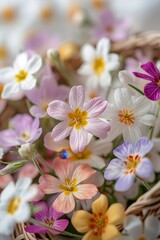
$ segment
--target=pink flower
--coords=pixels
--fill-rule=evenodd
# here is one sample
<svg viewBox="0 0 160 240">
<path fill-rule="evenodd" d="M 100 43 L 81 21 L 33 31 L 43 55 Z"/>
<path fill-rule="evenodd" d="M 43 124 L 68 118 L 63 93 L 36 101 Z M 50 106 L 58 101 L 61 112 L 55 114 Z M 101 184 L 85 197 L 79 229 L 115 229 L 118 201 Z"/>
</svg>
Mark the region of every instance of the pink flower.
<svg viewBox="0 0 160 240">
<path fill-rule="evenodd" d="M 62 122 L 55 126 L 52 132 L 52 136 L 55 141 L 60 141 L 64 139 L 70 135 L 70 146 L 73 152 L 77 153 L 83 151 L 87 145 L 92 135 L 101 138 L 107 138 L 107 133 L 110 129 L 108 122 L 99 118 L 99 115 L 105 111 L 107 104 L 108 103 L 101 98 L 102 97 L 98 97 L 91 99 L 88 103 L 84 103 L 84 90 L 82 86 L 75 86 L 71 88 L 69 95 L 69 105 L 64 102 L 57 100 L 51 102 L 47 110 L 48 114 L 55 119 L 62 120 Z"/>
<path fill-rule="evenodd" d="M 93 184 L 86 184 L 82 183 L 83 181 L 87 179 L 96 172 L 96 171 L 90 168 L 88 164 L 82 164 L 78 166 L 74 169 L 74 165 L 71 161 L 67 160 L 56 159 L 54 162 L 54 169 L 58 178 L 52 176 L 47 174 L 43 176 L 41 176 L 39 180 L 40 184 L 40 189 L 46 194 L 48 194 L 59 193 L 58 197 L 54 201 L 52 206 L 55 210 L 59 212 L 68 213 L 75 209 L 75 199 L 79 199 L 82 200 L 86 199 L 90 199 L 97 194 L 97 187 Z"/>
</svg>

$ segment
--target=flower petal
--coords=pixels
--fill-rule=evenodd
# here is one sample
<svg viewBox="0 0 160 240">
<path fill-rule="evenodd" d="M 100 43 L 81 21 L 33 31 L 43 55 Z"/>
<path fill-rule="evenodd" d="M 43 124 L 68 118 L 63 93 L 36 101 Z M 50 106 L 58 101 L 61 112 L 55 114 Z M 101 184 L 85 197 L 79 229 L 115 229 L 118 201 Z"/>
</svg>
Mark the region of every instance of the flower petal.
<svg viewBox="0 0 160 240">
<path fill-rule="evenodd" d="M 144 226 L 144 235 L 149 239 L 156 239 L 159 235 L 160 224 L 159 220 L 156 216 L 152 215 L 150 215 L 145 219 Z"/>
<path fill-rule="evenodd" d="M 11 129 L 6 129 L 8 130 L 4 130 L 0 131 L 0 145 L 6 147 L 8 147 L 20 145 L 18 141 L 17 140 L 17 135 L 15 131 Z"/>
<path fill-rule="evenodd" d="M 88 123 L 85 127 L 86 130 L 90 133 L 97 137 L 102 138 L 106 138 L 108 134 L 108 131 L 110 131 L 110 127 L 107 121 L 106 121 L 102 119 L 95 118 L 91 119 L 87 119 Z"/>
<path fill-rule="evenodd" d="M 154 82 L 154 78 L 146 74 L 137 72 L 133 72 L 134 76 L 137 76 L 135 77 L 140 78 L 144 80 L 148 80 Z"/>
<path fill-rule="evenodd" d="M 6 99 L 9 98 L 15 94 L 19 92 L 20 92 L 20 85 L 15 83 L 12 81 L 7 83 L 6 83 L 3 89 L 1 96 L 2 99 Z"/>
<path fill-rule="evenodd" d="M 81 49 L 81 57 L 84 62 L 92 62 L 93 59 L 95 55 L 95 50 L 93 46 L 89 44 L 85 44 Z"/>
<path fill-rule="evenodd" d="M 111 44 L 110 45 L 110 40 L 107 38 L 101 38 L 98 42 L 96 48 L 96 53 L 99 55 L 106 56 L 110 50 Z"/>
<path fill-rule="evenodd" d="M 116 204 L 112 204 L 109 208 L 106 214 L 107 217 L 108 215 L 108 220 L 109 224 L 120 225 L 118 224 L 123 224 L 123 223 L 125 216 L 125 212 L 124 207 L 123 205 L 119 203 L 114 203 Z"/>
<path fill-rule="evenodd" d="M 159 79 L 160 75 L 160 73 L 158 69 L 155 64 L 156 63 L 151 62 L 147 62 L 146 64 L 141 65 L 141 68 L 151 76 L 155 79 Z"/>
<path fill-rule="evenodd" d="M 38 106 L 34 105 L 35 106 L 32 106 L 29 110 L 32 116 L 39 118 L 42 118 L 46 116 L 48 114 L 46 112 L 42 110 L 43 109 Z"/>
<path fill-rule="evenodd" d="M 39 70 L 42 65 L 42 60 L 40 56 L 38 55 L 33 55 L 29 60 L 27 64 L 28 69 L 30 74 L 34 74 L 35 73 Z"/>
<path fill-rule="evenodd" d="M 75 211 L 73 214 L 71 221 L 74 227 L 78 232 L 83 233 L 87 232 L 91 229 L 89 227 L 90 221 L 91 217 L 92 219 L 92 214 L 88 212 L 83 210 L 78 210 L 80 211 Z"/>
<path fill-rule="evenodd" d="M 47 206 L 46 202 L 42 201 L 40 202 L 35 202 L 34 205 L 36 208 L 38 207 L 42 208 L 41 209 L 34 213 L 34 216 L 36 220 L 40 221 L 44 222 L 43 221 L 47 216 L 48 218 L 49 213 L 48 208 L 48 204 Z"/>
<path fill-rule="evenodd" d="M 53 226 L 52 227 L 58 230 L 63 231 L 65 230 L 69 223 L 70 222 L 66 219 L 60 219 L 62 220 L 57 220 L 55 221 Z M 59 234 L 61 233 L 53 230 L 50 230 L 51 233 L 55 235 Z"/>
<path fill-rule="evenodd" d="M 79 85 L 80 86 L 75 86 L 71 88 L 69 95 L 69 102 L 70 106 L 74 111 L 77 108 L 82 108 L 84 103 L 85 97 L 84 90 L 83 86 Z"/>
<path fill-rule="evenodd" d="M 54 141 L 58 142 L 69 136 L 72 129 L 71 127 L 68 127 L 68 122 L 64 121 L 65 122 L 62 122 L 56 125 L 53 129 L 51 134 L 53 138 Z"/>
<path fill-rule="evenodd" d="M 60 192 L 63 191 L 60 188 L 61 183 L 60 180 L 48 174 L 44 174 L 46 175 L 41 176 L 39 180 L 39 185 L 40 189 L 43 193 L 48 194 Z"/>
<path fill-rule="evenodd" d="M 135 175 L 133 174 L 123 174 L 117 181 L 114 187 L 116 191 L 118 191 L 122 192 L 128 190 L 133 184 L 135 179 Z"/>
<path fill-rule="evenodd" d="M 102 235 L 102 240 L 111 240 L 116 239 L 116 236 L 117 238 L 120 234 L 120 233 L 116 227 L 116 226 L 108 224 L 106 228 L 105 227 L 105 231 Z"/>
<path fill-rule="evenodd" d="M 135 143 L 142 135 L 140 130 L 138 126 L 136 125 L 132 125 L 129 127 L 125 127 L 123 130 L 123 135 L 124 141 L 132 141 L 130 142 Z"/>
<path fill-rule="evenodd" d="M 28 57 L 26 52 L 21 52 L 23 53 L 18 54 L 13 64 L 15 69 L 19 71 L 21 69 L 25 69 L 27 65 L 27 59 Z"/>
<path fill-rule="evenodd" d="M 146 154 L 150 152 L 153 147 L 153 142 L 149 139 L 145 137 L 143 137 L 139 139 L 138 140 L 135 144 L 134 147 L 134 152 L 136 153 L 140 153 L 140 154 L 142 157 L 146 155 Z"/>
<path fill-rule="evenodd" d="M 53 167 L 56 173 L 56 174 L 63 183 L 64 179 L 69 178 L 71 178 L 71 176 L 73 172 L 73 167 L 74 167 L 73 163 L 69 160 L 65 160 L 57 158 L 56 158 L 53 163 Z"/>
<path fill-rule="evenodd" d="M 7 202 L 8 199 L 12 198 L 12 197 L 15 193 L 15 187 L 14 182 L 10 182 L 5 189 L 1 192 L 1 197 L 0 195 L 1 202 Z"/>
<path fill-rule="evenodd" d="M 148 98 L 153 101 L 156 101 L 160 99 L 160 88 L 155 82 L 151 82 L 147 84 L 146 84 L 144 88 L 144 92 L 147 98 Z"/>
<path fill-rule="evenodd" d="M 31 75 L 30 75 L 25 79 L 27 80 L 22 81 L 21 84 L 21 88 L 24 90 L 30 90 L 34 88 L 36 84 L 37 80 L 36 78 Z"/>
<path fill-rule="evenodd" d="M 144 178 L 146 179 L 150 177 L 154 171 L 153 165 L 152 165 L 151 161 L 147 158 L 143 158 L 139 165 L 137 166 L 136 171 L 137 176 L 141 177 L 139 178 Z"/>
<path fill-rule="evenodd" d="M 131 142 L 127 141 L 128 142 L 125 142 L 116 148 L 113 152 L 116 157 L 122 160 L 124 160 L 129 156 L 127 155 L 132 155 L 134 152 L 133 144 Z"/>
<path fill-rule="evenodd" d="M 16 212 L 15 212 L 14 216 L 15 218 L 17 223 L 24 222 L 28 221 L 31 215 L 31 208 L 29 203 L 24 203 L 26 202 L 22 203 Z"/>
<path fill-rule="evenodd" d="M 104 175 L 105 179 L 109 180 L 113 180 L 119 178 L 122 174 L 123 170 L 124 172 L 125 167 L 124 162 L 119 159 L 113 159 L 109 164 L 106 169 Z"/>
<path fill-rule="evenodd" d="M 50 231 L 48 229 L 40 226 L 34 225 L 29 225 L 25 227 L 25 231 L 29 233 L 44 233 Z"/>
<path fill-rule="evenodd" d="M 130 216 L 126 216 L 124 224 L 124 228 L 130 236 L 131 236 L 135 239 L 139 238 L 142 234 L 142 223 L 140 219 L 141 218 L 134 215 L 128 215 Z"/>
<path fill-rule="evenodd" d="M 75 200 L 72 194 L 66 195 L 63 193 L 61 193 L 55 200 L 52 205 L 52 206 L 56 211 L 64 213 L 68 213 L 72 211 L 73 209 L 74 211 L 75 205 Z"/>
<path fill-rule="evenodd" d="M 90 118 L 96 117 L 100 115 L 100 114 L 104 112 L 107 106 L 107 101 L 104 101 L 101 97 L 97 97 L 90 100 L 90 101 L 85 104 L 83 110 L 87 111 L 88 115 L 87 117 Z"/>
<path fill-rule="evenodd" d="M 81 182 L 87 179 L 96 172 L 96 171 L 91 168 L 88 164 L 79 164 L 81 165 L 77 166 L 73 173 L 72 178 L 72 180 L 77 179 L 77 185 Z"/>
<path fill-rule="evenodd" d="M 10 82 L 13 78 L 14 74 L 14 71 L 12 67 L 6 67 L 1 69 L 0 70 L 0 83 L 4 83 L 5 85 L 6 82 Z"/>
<path fill-rule="evenodd" d="M 52 136 L 50 132 L 46 134 L 44 138 L 44 146 L 49 149 L 55 151 L 59 152 L 65 149 L 68 149 L 69 147 L 69 145 L 68 140 L 64 140 L 57 142 L 54 141 Z"/>
<path fill-rule="evenodd" d="M 106 214 L 106 212 L 108 208 L 108 201 L 107 197 L 103 194 L 101 194 L 100 197 L 95 200 L 92 204 L 92 211 L 94 214 L 98 214 L 101 213 Z"/>
<path fill-rule="evenodd" d="M 80 184 L 77 186 L 78 190 L 72 194 L 78 199 L 83 200 L 87 199 L 91 199 L 97 194 L 98 190 L 96 186 L 92 184 Z"/>
<path fill-rule="evenodd" d="M 74 128 L 73 128 L 70 135 L 70 147 L 71 149 L 74 153 L 81 152 L 84 150 L 88 143 L 88 138 L 87 134 L 88 135 L 86 130 L 83 128 L 77 130 Z"/>
<path fill-rule="evenodd" d="M 60 120 L 65 120 L 69 119 L 68 114 L 73 111 L 71 109 L 69 106 L 69 105 L 62 101 L 58 100 L 55 100 L 51 102 L 48 107 L 47 111 L 48 115 L 52 117 L 53 118 Z"/>
<path fill-rule="evenodd" d="M 80 75 L 90 75 L 94 72 L 93 71 L 91 67 L 91 64 L 85 63 L 84 64 L 83 63 L 77 71 Z"/>
</svg>

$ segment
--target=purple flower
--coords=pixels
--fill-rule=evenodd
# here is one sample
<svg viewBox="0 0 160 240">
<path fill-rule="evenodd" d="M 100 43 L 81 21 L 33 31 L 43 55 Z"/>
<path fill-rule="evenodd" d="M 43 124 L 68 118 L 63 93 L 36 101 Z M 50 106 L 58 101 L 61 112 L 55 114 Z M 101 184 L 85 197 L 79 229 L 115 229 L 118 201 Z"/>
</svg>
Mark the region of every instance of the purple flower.
<svg viewBox="0 0 160 240">
<path fill-rule="evenodd" d="M 43 129 L 39 128 L 39 119 L 35 118 L 34 120 L 30 115 L 26 114 L 18 114 L 10 120 L 10 129 L 8 129 L 0 131 L 0 142 L 2 147 L 11 147 L 21 145 L 27 143 L 32 143 L 37 140 L 40 136 L 42 132 L 42 130 Z"/>
<path fill-rule="evenodd" d="M 94 34 L 97 39 L 99 39 L 103 37 L 106 37 L 112 40 L 113 41 L 117 41 L 125 39 L 128 35 L 128 31 L 131 24 L 130 23 L 130 19 L 126 18 L 120 19 L 115 19 L 114 15 L 111 12 L 107 11 L 102 11 L 99 17 L 99 23 L 96 29 L 95 30 Z"/>
<path fill-rule="evenodd" d="M 110 180 L 118 179 L 115 185 L 115 190 L 118 191 L 125 191 L 129 189 L 133 184 L 136 176 L 140 178 L 145 179 L 149 178 L 152 174 L 154 170 L 153 171 L 153 166 L 151 162 L 145 155 L 152 149 L 153 145 L 152 141 L 145 137 L 143 137 L 138 139 L 138 140 L 134 145 L 130 142 L 125 142 L 113 151 L 114 155 L 118 158 L 113 159 L 109 164 L 105 171 L 104 175 L 105 179 Z"/>
<path fill-rule="evenodd" d="M 145 80 L 151 81 L 150 82 L 146 84 L 144 88 L 144 92 L 147 98 L 148 98 L 153 101 L 156 101 L 160 99 L 160 72 L 155 63 L 151 62 L 147 62 L 146 64 L 141 65 L 142 70 L 148 74 L 136 72 L 133 72 L 133 73 L 136 77 L 141 78 Z"/>
<path fill-rule="evenodd" d="M 47 114 L 47 110 L 49 103 L 53 101 L 54 100 L 60 100 L 64 101 L 68 97 L 69 89 L 69 88 L 63 85 L 59 86 L 56 81 L 53 77 L 52 75 L 46 75 L 42 78 L 41 83 L 39 88 L 34 88 L 33 90 L 29 91 L 26 92 L 26 95 L 30 101 L 34 104 L 30 109 L 30 113 L 35 117 L 40 118 L 45 117 Z"/>
<path fill-rule="evenodd" d="M 38 221 L 42 222 L 45 225 L 49 227 L 51 227 L 61 231 L 64 231 L 68 225 L 69 221 L 66 219 L 59 219 L 63 214 L 56 211 L 51 207 L 53 206 L 48 207 L 48 205 L 44 202 L 38 202 L 33 204 L 36 207 L 41 207 L 42 209 L 34 214 L 34 218 Z M 31 233 L 43 233 L 50 232 L 55 235 L 60 234 L 60 233 L 54 230 L 51 230 L 47 228 L 41 226 L 35 225 L 30 225 L 25 228 L 25 231 Z"/>
</svg>

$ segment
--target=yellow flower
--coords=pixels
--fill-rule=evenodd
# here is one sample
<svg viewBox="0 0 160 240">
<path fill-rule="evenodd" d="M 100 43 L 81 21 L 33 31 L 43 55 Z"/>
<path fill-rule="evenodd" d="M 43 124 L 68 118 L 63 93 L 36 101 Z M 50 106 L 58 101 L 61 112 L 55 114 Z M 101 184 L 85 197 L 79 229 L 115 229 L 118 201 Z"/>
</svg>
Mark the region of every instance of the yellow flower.
<svg viewBox="0 0 160 240">
<path fill-rule="evenodd" d="M 120 233 L 117 228 L 116 225 L 122 224 L 124 219 L 125 214 L 124 213 L 124 208 L 122 204 L 118 203 L 112 204 L 108 209 L 108 201 L 106 196 L 102 194 L 101 194 L 99 198 L 94 201 L 92 205 L 92 214 L 87 212 L 88 211 L 80 210 L 75 212 L 72 217 L 72 223 L 76 230 L 81 233 L 87 233 L 83 236 L 82 240 L 114 240 Z"/>
</svg>

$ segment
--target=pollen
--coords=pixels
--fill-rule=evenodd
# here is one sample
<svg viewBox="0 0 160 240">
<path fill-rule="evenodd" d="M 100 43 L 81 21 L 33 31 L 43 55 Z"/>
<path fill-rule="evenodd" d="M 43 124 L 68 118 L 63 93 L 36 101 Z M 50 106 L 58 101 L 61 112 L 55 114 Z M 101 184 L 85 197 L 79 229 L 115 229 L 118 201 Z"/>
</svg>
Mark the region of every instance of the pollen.
<svg viewBox="0 0 160 240">
<path fill-rule="evenodd" d="M 78 108 L 76 108 L 74 112 L 68 114 L 68 116 L 70 119 L 70 121 L 68 125 L 69 127 L 73 127 L 73 126 L 78 130 L 87 125 L 88 123 L 87 118 L 88 114 L 87 111 L 82 111 Z"/>
<path fill-rule="evenodd" d="M 64 184 L 60 185 L 60 189 L 63 190 L 65 195 L 69 195 L 73 193 L 73 192 L 77 192 L 78 191 L 77 184 L 77 179 L 70 180 L 69 178 L 66 178 L 64 182 Z"/>
<path fill-rule="evenodd" d="M 15 21 L 16 16 L 16 12 L 14 8 L 10 7 L 7 7 L 4 9 L 3 10 L 1 13 L 2 18 L 4 21 L 9 23 L 13 21 L 14 19 Z"/>
<path fill-rule="evenodd" d="M 15 76 L 16 82 L 21 82 L 25 80 L 26 80 L 27 76 L 28 76 L 28 72 L 23 70 L 20 70 L 19 73 L 18 72 Z"/>
<path fill-rule="evenodd" d="M 40 17 L 43 21 L 47 21 L 51 20 L 54 14 L 54 12 L 51 6 L 44 6 L 40 13 Z"/>
<path fill-rule="evenodd" d="M 75 153 L 70 150 L 69 151 L 71 160 L 74 161 L 85 160 L 89 160 L 89 159 L 91 155 L 91 149 L 90 151 L 89 147 L 87 147 L 81 152 Z"/>
<path fill-rule="evenodd" d="M 134 123 L 135 119 L 134 115 L 133 110 L 129 109 L 123 109 L 121 110 L 120 110 L 118 115 L 119 117 L 119 121 L 124 124 L 128 126 L 132 125 Z"/>
<path fill-rule="evenodd" d="M 99 214 L 93 214 L 93 215 L 90 219 L 90 223 L 89 228 L 93 231 L 93 235 L 98 236 L 96 237 L 101 237 L 101 235 L 105 232 L 105 228 L 108 222 L 108 217 L 104 215 L 104 214 L 100 212 Z"/>
<path fill-rule="evenodd" d="M 21 198 L 20 197 L 18 198 L 13 198 L 11 199 L 7 209 L 7 213 L 11 215 L 12 215 L 16 212 L 19 207 L 21 202 Z"/>
<path fill-rule="evenodd" d="M 137 166 L 138 166 L 141 161 L 141 156 L 138 154 L 134 154 L 136 155 L 129 155 L 126 160 L 125 162 L 124 160 L 125 166 L 126 164 L 127 171 L 125 171 L 125 174 L 135 174 L 135 170 Z"/>
<path fill-rule="evenodd" d="M 98 77 L 104 72 L 105 68 L 105 62 L 103 58 L 103 57 L 100 56 L 100 57 L 95 58 L 94 62 L 93 63 L 92 67 L 95 73 Z"/>
<path fill-rule="evenodd" d="M 30 137 L 30 135 L 28 133 L 24 132 L 24 134 L 23 132 L 21 136 L 24 141 L 27 141 Z"/>
</svg>

